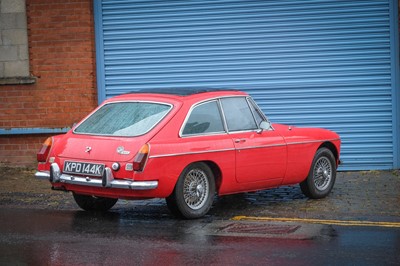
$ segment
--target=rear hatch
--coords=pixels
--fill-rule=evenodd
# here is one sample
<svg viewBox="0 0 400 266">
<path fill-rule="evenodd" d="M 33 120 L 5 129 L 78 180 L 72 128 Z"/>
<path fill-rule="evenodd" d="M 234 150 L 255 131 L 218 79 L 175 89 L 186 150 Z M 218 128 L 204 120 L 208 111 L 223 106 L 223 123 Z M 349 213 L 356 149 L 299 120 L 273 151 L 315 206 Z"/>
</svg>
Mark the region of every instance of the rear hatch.
<svg viewBox="0 0 400 266">
<path fill-rule="evenodd" d="M 132 161 L 134 157 L 143 145 L 149 141 L 149 136 L 144 136 L 128 138 L 100 136 L 88 136 L 84 135 L 68 134 L 69 136 L 63 140 L 65 140 L 64 144 L 57 147 L 60 148 L 57 152 L 59 157 L 66 160 L 98 162 L 125 162 Z"/>
<path fill-rule="evenodd" d="M 101 106 L 80 123 L 71 131 L 65 135 L 62 142 L 58 145 L 56 153 L 61 158 L 75 161 L 108 162 L 123 162 L 132 161 L 134 157 L 143 145 L 147 143 L 169 119 L 165 119 L 172 109 L 173 105 L 168 103 L 162 103 L 145 100 L 135 100 L 133 101 L 123 101 L 107 102 Z"/>
</svg>

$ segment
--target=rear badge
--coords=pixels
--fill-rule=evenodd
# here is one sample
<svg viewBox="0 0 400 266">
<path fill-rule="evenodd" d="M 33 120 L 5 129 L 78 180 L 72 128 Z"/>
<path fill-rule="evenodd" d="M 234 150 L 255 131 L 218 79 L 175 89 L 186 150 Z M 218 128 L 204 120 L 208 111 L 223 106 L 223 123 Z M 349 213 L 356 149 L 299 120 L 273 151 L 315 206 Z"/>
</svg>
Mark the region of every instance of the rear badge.
<svg viewBox="0 0 400 266">
<path fill-rule="evenodd" d="M 89 146 L 86 146 L 85 151 L 87 153 L 88 153 L 93 149 Z"/>
<path fill-rule="evenodd" d="M 118 151 L 116 152 L 122 155 L 129 155 L 130 153 L 130 151 L 125 151 L 123 146 L 119 146 L 116 151 Z"/>
</svg>

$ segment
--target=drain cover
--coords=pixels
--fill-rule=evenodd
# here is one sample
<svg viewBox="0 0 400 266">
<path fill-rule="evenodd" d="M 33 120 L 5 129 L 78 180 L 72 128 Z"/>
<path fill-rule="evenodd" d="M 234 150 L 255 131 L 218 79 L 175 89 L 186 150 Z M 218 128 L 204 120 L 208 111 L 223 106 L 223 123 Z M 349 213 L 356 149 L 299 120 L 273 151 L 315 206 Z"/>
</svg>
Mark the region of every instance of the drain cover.
<svg viewBox="0 0 400 266">
<path fill-rule="evenodd" d="M 294 232 L 298 230 L 300 227 L 299 225 L 287 225 L 269 224 L 265 224 L 237 223 L 233 223 L 228 225 L 220 230 L 222 232 L 228 233 L 251 234 L 277 234 L 275 235 L 289 234 Z"/>
</svg>

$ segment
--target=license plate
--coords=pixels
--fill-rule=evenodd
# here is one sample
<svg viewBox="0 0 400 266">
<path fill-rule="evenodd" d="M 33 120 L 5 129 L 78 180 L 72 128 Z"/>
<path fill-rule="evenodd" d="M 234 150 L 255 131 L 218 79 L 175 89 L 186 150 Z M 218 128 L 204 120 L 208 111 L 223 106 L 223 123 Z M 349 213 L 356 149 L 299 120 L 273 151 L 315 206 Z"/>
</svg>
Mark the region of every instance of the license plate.
<svg viewBox="0 0 400 266">
<path fill-rule="evenodd" d="M 102 176 L 104 171 L 105 165 L 103 164 L 87 163 L 81 162 L 77 162 L 65 161 L 64 164 L 63 172 L 65 173 L 74 174 L 84 175 L 97 176 Z"/>
</svg>

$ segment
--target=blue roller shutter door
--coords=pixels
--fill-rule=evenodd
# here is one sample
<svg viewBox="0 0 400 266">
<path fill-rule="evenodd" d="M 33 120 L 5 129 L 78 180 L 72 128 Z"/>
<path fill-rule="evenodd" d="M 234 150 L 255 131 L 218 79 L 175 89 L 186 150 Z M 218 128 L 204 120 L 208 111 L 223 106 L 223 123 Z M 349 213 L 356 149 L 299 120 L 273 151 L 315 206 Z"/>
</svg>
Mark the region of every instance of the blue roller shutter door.
<svg viewBox="0 0 400 266">
<path fill-rule="evenodd" d="M 384 1 L 178 1 L 121 1 L 103 0 L 103 3 L 95 1 L 96 34 L 100 100 L 119 94 L 146 88 L 191 87 L 221 87 L 242 89 L 250 93 L 272 121 L 291 125 L 325 127 L 336 131 L 341 135 L 343 142 L 342 158 L 344 162 L 342 169 L 353 170 L 394 168 L 396 153 L 394 105 L 393 71 L 390 17 L 394 2 Z"/>
</svg>

